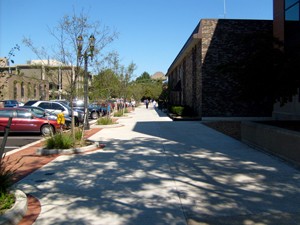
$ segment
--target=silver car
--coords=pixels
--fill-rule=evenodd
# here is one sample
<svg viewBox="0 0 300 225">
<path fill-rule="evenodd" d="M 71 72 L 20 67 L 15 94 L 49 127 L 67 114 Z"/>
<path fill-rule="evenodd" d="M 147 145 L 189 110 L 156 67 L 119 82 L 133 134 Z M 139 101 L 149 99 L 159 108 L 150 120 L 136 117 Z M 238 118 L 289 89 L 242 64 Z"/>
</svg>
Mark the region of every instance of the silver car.
<svg viewBox="0 0 300 225">
<path fill-rule="evenodd" d="M 72 116 L 72 112 L 70 107 L 60 102 L 50 101 L 38 101 L 31 105 L 34 106 L 40 107 L 44 109 L 48 112 L 51 112 L 57 114 L 61 112 L 63 112 L 65 116 L 66 117 L 70 117 Z M 75 125 L 78 126 L 83 123 L 84 119 L 84 113 L 82 112 L 73 110 L 73 114 L 75 119 Z"/>
</svg>

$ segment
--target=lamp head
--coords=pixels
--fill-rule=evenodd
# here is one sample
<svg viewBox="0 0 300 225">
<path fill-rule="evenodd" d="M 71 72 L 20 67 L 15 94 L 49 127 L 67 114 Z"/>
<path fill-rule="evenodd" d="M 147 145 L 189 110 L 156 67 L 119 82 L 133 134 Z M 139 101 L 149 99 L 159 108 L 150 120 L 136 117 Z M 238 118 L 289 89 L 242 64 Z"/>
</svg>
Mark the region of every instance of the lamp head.
<svg viewBox="0 0 300 225">
<path fill-rule="evenodd" d="M 81 34 L 79 37 L 78 35 L 76 42 L 77 40 L 77 44 L 78 56 L 81 56 L 81 54 L 83 43 L 83 38 Z"/>
<path fill-rule="evenodd" d="M 93 54 L 95 46 L 95 39 L 94 35 L 91 35 L 89 39 L 89 45 L 91 57 L 93 57 Z"/>
</svg>

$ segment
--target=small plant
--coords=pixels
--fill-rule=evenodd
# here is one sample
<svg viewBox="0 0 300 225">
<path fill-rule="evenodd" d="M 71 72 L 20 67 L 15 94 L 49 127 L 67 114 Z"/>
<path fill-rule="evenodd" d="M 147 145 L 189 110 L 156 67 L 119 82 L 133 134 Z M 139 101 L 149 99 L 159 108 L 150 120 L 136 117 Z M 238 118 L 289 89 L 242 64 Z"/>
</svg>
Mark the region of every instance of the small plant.
<svg viewBox="0 0 300 225">
<path fill-rule="evenodd" d="M 124 115 L 123 110 L 118 110 L 120 111 L 117 111 L 114 113 L 114 117 L 120 117 Z"/>
<path fill-rule="evenodd" d="M 77 128 L 76 130 L 75 128 L 75 140 L 77 141 L 81 140 L 83 131 L 82 130 Z"/>
<path fill-rule="evenodd" d="M 73 141 L 71 135 L 67 133 L 56 133 L 56 134 L 47 139 L 46 140 L 46 148 L 49 149 L 67 149 L 73 146 Z"/>
<path fill-rule="evenodd" d="M 98 119 L 96 123 L 98 125 L 109 125 L 114 124 L 113 120 L 109 117 L 102 117 Z"/>
<path fill-rule="evenodd" d="M 182 116 L 184 111 L 184 107 L 182 106 L 172 106 L 171 108 L 171 112 L 178 115 L 178 116 Z"/>
<path fill-rule="evenodd" d="M 75 140 L 73 140 L 71 132 L 60 132 L 55 134 L 47 139 L 46 138 L 45 144 L 45 148 L 50 149 L 67 149 L 71 148 L 75 146 L 84 145 L 84 142 L 82 138 L 83 131 L 82 130 L 78 128 L 79 129 L 75 129 Z"/>
<path fill-rule="evenodd" d="M 196 116 L 196 115 L 193 109 L 189 106 L 171 106 L 170 109 L 171 112 L 179 116 Z"/>
<path fill-rule="evenodd" d="M 13 178 L 14 172 L 7 168 L 2 158 L 2 160 L 0 164 L 0 193 L 4 193 L 8 192 L 10 188 L 13 184 Z"/>
<path fill-rule="evenodd" d="M 0 163 L 0 214 L 2 214 L 6 211 L 4 210 L 10 209 L 13 205 L 15 201 L 15 197 L 13 193 L 9 192 L 11 191 L 11 188 L 14 182 L 14 177 L 15 171 L 18 169 L 13 169 L 7 166 L 5 161 L 4 160 L 4 155 Z M 20 162 L 18 161 L 13 165 L 16 165 Z"/>
<path fill-rule="evenodd" d="M 4 212 L 12 207 L 15 202 L 15 197 L 13 193 L 1 192 L 0 195 L 0 215 L 3 214 L 4 214 Z"/>
</svg>

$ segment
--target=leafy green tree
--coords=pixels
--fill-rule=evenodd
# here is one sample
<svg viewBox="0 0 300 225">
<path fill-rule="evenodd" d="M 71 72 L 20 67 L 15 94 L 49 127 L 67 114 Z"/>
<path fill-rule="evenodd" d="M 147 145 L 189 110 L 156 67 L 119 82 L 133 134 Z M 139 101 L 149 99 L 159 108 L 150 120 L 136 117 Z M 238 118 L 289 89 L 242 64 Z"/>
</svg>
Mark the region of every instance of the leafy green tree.
<svg viewBox="0 0 300 225">
<path fill-rule="evenodd" d="M 73 13 L 73 15 L 65 15 L 59 22 L 57 26 L 49 30 L 56 43 L 55 47 L 53 49 L 53 56 L 50 58 L 50 52 L 43 47 L 40 52 L 34 45 L 30 38 L 24 38 L 23 43 L 31 49 L 41 60 L 42 58 L 47 59 L 55 59 L 63 63 L 63 65 L 76 65 L 75 69 L 70 71 L 70 72 L 66 79 L 69 79 L 69 88 L 65 91 L 69 91 L 70 101 L 72 102 L 78 93 L 78 83 L 79 77 L 82 77 L 83 71 L 84 57 L 81 56 L 90 49 L 89 42 L 89 38 L 92 33 L 96 39 L 93 51 L 93 57 L 95 61 L 98 61 L 101 56 L 100 52 L 119 35 L 115 32 L 110 30 L 110 28 L 106 26 L 100 26 L 100 21 L 91 21 L 88 15 L 83 11 L 79 14 Z M 82 53 L 79 54 L 78 38 L 80 35 L 83 39 L 82 48 Z M 74 129 L 74 115 L 72 115 L 72 127 L 73 139 L 75 134 L 73 131 Z M 91 59 L 89 66 L 93 66 Z M 48 54 L 48 57 L 42 57 Z"/>
<path fill-rule="evenodd" d="M 98 74 L 99 75 L 94 76 L 91 94 L 91 98 L 95 100 L 104 99 L 108 99 L 112 97 L 117 97 L 117 94 L 118 86 L 120 86 L 120 82 L 117 75 L 110 69 L 106 69 L 102 71 Z"/>
<path fill-rule="evenodd" d="M 144 72 L 142 75 L 137 78 L 136 78 L 135 82 L 140 83 L 150 83 L 152 82 L 151 77 L 149 74 L 150 73 Z"/>
<path fill-rule="evenodd" d="M 132 62 L 125 68 L 126 67 L 122 66 L 119 74 L 120 87 L 119 92 L 119 96 L 124 98 L 125 100 L 131 97 L 130 95 L 129 97 L 129 90 L 128 88 L 133 74 L 136 68 L 136 65 Z"/>
</svg>

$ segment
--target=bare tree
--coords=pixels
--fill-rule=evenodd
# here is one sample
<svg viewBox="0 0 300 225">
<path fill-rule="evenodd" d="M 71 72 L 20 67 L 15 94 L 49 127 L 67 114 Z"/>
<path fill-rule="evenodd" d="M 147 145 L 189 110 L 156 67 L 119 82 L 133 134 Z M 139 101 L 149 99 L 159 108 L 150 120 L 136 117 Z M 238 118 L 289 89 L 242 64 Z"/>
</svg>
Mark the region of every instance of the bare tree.
<svg viewBox="0 0 300 225">
<path fill-rule="evenodd" d="M 82 77 L 83 73 L 82 67 L 84 58 L 78 53 L 78 44 L 77 40 L 80 35 L 83 39 L 82 50 L 84 52 L 88 50 L 89 46 L 89 37 L 93 34 L 96 40 L 94 50 L 94 55 L 95 61 L 98 61 L 100 56 L 100 52 L 118 36 L 118 32 L 112 31 L 108 26 L 101 26 L 100 21 L 92 22 L 83 9 L 78 15 L 74 10 L 72 15 L 65 15 L 59 22 L 57 26 L 52 29 L 48 28 L 51 35 L 55 40 L 53 48 L 53 58 L 61 62 L 65 65 L 71 66 L 73 68 L 67 77 L 69 85 L 68 91 L 70 102 L 72 103 L 78 92 L 78 87 L 79 77 Z M 34 46 L 29 38 L 24 38 L 23 42 L 36 54 L 38 58 L 42 59 L 41 57 L 45 56 L 45 52 L 49 55 L 51 54 L 47 51 L 40 51 Z M 71 103 L 72 112 L 72 131 L 74 137 L 74 124 L 73 105 Z M 89 67 L 93 70 L 94 65 L 90 61 Z"/>
</svg>

